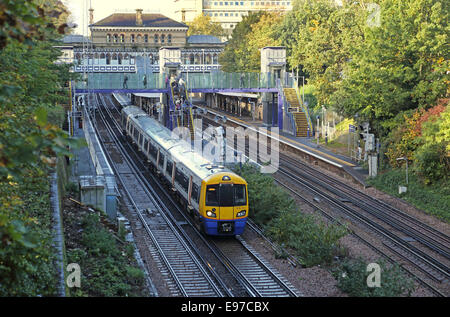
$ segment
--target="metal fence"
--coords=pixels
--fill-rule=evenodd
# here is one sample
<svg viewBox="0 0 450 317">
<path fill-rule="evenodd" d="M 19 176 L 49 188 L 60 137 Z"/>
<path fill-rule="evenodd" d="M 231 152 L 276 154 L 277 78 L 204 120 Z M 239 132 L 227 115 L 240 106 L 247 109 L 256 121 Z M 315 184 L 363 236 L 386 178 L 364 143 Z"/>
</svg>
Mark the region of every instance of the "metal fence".
<svg viewBox="0 0 450 317">
<path fill-rule="evenodd" d="M 188 90 L 197 89 L 277 89 L 277 76 L 273 73 L 229 73 L 221 71 L 213 71 L 202 73 L 183 73 L 181 75 L 186 83 Z M 89 73 L 84 75 L 83 79 L 75 84 L 75 89 L 165 89 L 168 78 L 168 74 L 163 74 L 151 73 L 147 74 L 139 73 Z M 292 87 L 293 81 L 291 74 L 287 73 L 285 77 L 282 81 L 283 87 Z"/>
</svg>

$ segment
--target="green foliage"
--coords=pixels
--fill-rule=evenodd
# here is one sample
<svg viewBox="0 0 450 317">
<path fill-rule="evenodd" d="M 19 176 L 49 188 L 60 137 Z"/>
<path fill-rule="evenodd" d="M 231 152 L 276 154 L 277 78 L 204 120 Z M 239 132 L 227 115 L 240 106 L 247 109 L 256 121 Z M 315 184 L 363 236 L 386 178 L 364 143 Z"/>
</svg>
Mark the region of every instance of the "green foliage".
<svg viewBox="0 0 450 317">
<path fill-rule="evenodd" d="M 266 225 L 275 218 L 279 216 L 282 211 L 292 211 L 297 209 L 295 201 L 280 187 L 275 184 L 272 177 L 258 172 L 256 168 L 247 164 L 245 164 L 239 169 L 235 171 L 244 178 L 248 182 L 249 210 L 249 215 L 254 221 L 261 225 Z"/>
<path fill-rule="evenodd" d="M 450 159 L 447 155 L 446 147 L 446 143 L 443 142 L 435 144 L 426 144 L 420 147 L 416 150 L 415 155 L 414 169 L 421 177 L 424 181 L 425 184 L 429 184 L 438 180 L 444 179 L 448 179 L 450 175 Z"/>
<path fill-rule="evenodd" d="M 346 229 L 336 225 L 327 225 L 314 217 L 301 213 L 294 199 L 280 187 L 275 184 L 273 178 L 265 174 L 261 174 L 252 165 L 244 165 L 236 171 L 248 182 L 248 190 L 250 211 L 249 214 L 252 219 L 259 224 L 264 226 L 267 233 L 277 242 L 281 245 L 286 246 L 293 250 L 299 256 L 299 260 L 306 266 L 312 266 L 318 264 L 331 262 L 333 256 L 341 252 L 337 241 L 347 233 Z"/>
<path fill-rule="evenodd" d="M 193 35 L 212 35 L 217 37 L 221 37 L 225 35 L 225 32 L 222 27 L 220 23 L 214 23 L 209 15 L 205 15 L 201 14 L 195 18 L 192 22 L 186 24 L 190 27 L 189 28 L 187 34 L 188 36 Z"/>
<path fill-rule="evenodd" d="M 257 68 L 254 59 L 252 62 L 249 58 L 251 51 L 247 41 L 252 31 L 252 25 L 259 22 L 264 13 L 265 12 L 250 12 L 248 16 L 243 16 L 242 21 L 237 24 L 233 30 L 232 36 L 224 50 L 219 56 L 219 62 L 222 66 L 222 70 L 229 72 L 254 72 L 260 69 L 258 60 Z"/>
<path fill-rule="evenodd" d="M 356 45 L 351 55 L 351 60 L 344 69 L 345 77 L 335 94 L 330 98 L 330 102 L 338 108 L 344 115 L 351 116 L 358 112 L 361 119 L 373 122 L 379 122 L 382 127 L 390 126 L 390 120 L 403 111 L 422 107 L 426 108 L 436 104 L 436 100 L 447 95 L 449 75 L 447 71 L 449 66 L 448 49 L 447 50 L 449 29 L 448 22 L 448 2 L 436 0 L 386 0 L 381 2 L 379 11 L 381 24 L 377 26 L 361 25 L 365 39 Z"/>
<path fill-rule="evenodd" d="M 32 170 L 27 170 L 27 178 L 14 182 L 11 177 L 9 182 L 0 182 L 0 296 L 54 296 L 56 281 L 52 244 L 51 209 L 48 195 L 49 183 L 46 177 L 46 172 L 43 166 L 37 166 Z"/>
<path fill-rule="evenodd" d="M 99 216 L 94 213 L 89 213 L 84 215 L 81 221 L 82 233 L 80 239 L 75 242 L 76 248 L 71 248 L 67 250 L 68 263 L 79 263 L 81 270 L 81 289 L 75 291 L 70 295 L 75 296 L 140 296 L 140 289 L 144 284 L 144 273 L 139 269 L 129 264 L 134 261 L 132 250 L 132 246 L 128 244 L 124 245 L 120 244 L 109 230 L 105 228 Z"/>
<path fill-rule="evenodd" d="M 295 251 L 300 257 L 302 264 L 309 267 L 319 264 L 330 263 L 335 255 L 339 254 L 341 250 L 338 244 L 338 240 L 347 234 L 347 230 L 339 225 L 327 225 L 315 217 L 309 215 L 303 214 L 298 211 L 284 211 L 276 218 L 275 218 L 268 229 L 268 233 L 279 243 Z"/>
<path fill-rule="evenodd" d="M 49 200 L 48 166 L 55 166 L 57 155 L 68 155 L 67 146 L 76 145 L 76 141 L 69 138 L 60 128 L 64 114 L 60 104 L 68 102 L 67 90 L 64 85 L 73 75 L 69 73 L 69 65 L 58 65 L 54 63 L 61 52 L 52 47 L 52 42 L 63 34 L 66 26 L 64 16 L 67 12 L 62 2 L 54 0 L 44 1 L 5 0 L 0 3 L 0 67 L 2 71 L 0 78 L 0 230 L 0 296 L 54 296 L 56 282 L 52 242 L 51 211 Z"/>
<path fill-rule="evenodd" d="M 396 297 L 405 295 L 410 296 L 414 289 L 414 281 L 406 275 L 406 274 L 397 264 L 390 266 L 383 260 L 375 262 L 380 265 L 381 271 L 380 275 L 381 279 L 380 287 L 367 287 L 367 278 L 371 272 L 367 272 L 367 264 L 362 258 L 346 260 L 340 264 L 338 268 L 334 269 L 333 273 L 338 282 L 338 287 L 348 294 L 349 296 L 358 297 Z"/>
<path fill-rule="evenodd" d="M 427 186 L 424 185 L 418 177 L 410 171 L 409 174 L 409 182 L 407 192 L 401 196 L 401 197 L 425 212 L 429 214 L 434 215 L 447 222 L 450 222 L 450 187 L 447 178 Z M 394 169 L 380 173 L 377 177 L 368 180 L 368 183 L 394 196 L 399 197 L 398 190 L 398 185 L 405 185 L 405 181 L 406 177 L 404 168 L 400 169 Z"/>
<path fill-rule="evenodd" d="M 354 47 L 363 37 L 360 26 L 364 17 L 359 3 L 343 1 L 343 6 L 337 6 L 334 1 L 326 0 L 309 1 L 305 0 L 300 0 L 295 3 L 294 8 L 286 17 L 277 32 L 282 40 L 282 44 L 288 48 L 288 58 L 291 68 L 298 68 L 309 75 L 308 83 L 314 85 L 316 98 L 320 104 L 329 104 L 331 95 L 338 89 L 345 67 L 351 56 Z"/>
</svg>

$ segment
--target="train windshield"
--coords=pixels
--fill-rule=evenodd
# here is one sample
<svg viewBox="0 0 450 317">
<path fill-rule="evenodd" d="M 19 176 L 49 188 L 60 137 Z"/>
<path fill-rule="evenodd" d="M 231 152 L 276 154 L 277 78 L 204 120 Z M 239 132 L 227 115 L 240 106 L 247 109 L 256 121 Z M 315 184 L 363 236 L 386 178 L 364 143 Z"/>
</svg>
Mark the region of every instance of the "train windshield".
<svg viewBox="0 0 450 317">
<path fill-rule="evenodd" d="M 224 207 L 237 206 L 241 206 L 246 205 L 247 201 L 245 185 L 239 184 L 220 184 L 215 185 L 208 185 L 206 191 L 206 199 L 205 206 L 217 206 Z"/>
</svg>

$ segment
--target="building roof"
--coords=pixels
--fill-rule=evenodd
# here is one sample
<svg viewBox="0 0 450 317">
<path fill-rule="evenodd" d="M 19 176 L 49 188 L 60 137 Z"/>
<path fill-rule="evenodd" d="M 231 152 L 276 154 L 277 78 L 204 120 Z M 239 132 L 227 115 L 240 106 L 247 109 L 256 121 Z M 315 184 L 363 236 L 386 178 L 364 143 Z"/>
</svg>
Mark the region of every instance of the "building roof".
<svg viewBox="0 0 450 317">
<path fill-rule="evenodd" d="M 222 44 L 222 41 L 218 38 L 216 36 L 208 35 L 192 35 L 187 38 L 187 42 L 191 44 Z"/>
<path fill-rule="evenodd" d="M 142 25 L 136 25 L 136 13 L 115 13 L 89 26 L 99 26 L 122 27 L 176 27 L 187 28 L 188 26 L 184 24 L 171 19 L 163 15 L 159 14 L 142 14 Z"/>
</svg>

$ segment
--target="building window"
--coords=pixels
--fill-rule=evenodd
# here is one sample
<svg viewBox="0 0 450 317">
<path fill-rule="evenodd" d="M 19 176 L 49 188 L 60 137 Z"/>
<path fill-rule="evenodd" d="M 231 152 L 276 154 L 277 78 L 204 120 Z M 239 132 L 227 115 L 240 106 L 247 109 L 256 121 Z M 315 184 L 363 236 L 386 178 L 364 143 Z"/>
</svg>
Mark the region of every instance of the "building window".
<svg viewBox="0 0 450 317">
<path fill-rule="evenodd" d="M 135 43 L 135 35 L 133 34 L 132 33 L 130 39 L 131 43 Z"/>
<path fill-rule="evenodd" d="M 192 52 L 189 56 L 189 64 L 194 64 L 194 55 Z"/>
<path fill-rule="evenodd" d="M 165 36 L 166 35 L 162 34 L 160 40 L 161 40 L 161 44 L 164 44 L 165 42 Z"/>
<path fill-rule="evenodd" d="M 167 43 L 170 44 L 172 43 L 172 36 L 170 33 L 167 37 Z"/>
<path fill-rule="evenodd" d="M 158 36 L 156 33 L 154 36 L 154 43 L 157 44 L 158 42 Z"/>
<path fill-rule="evenodd" d="M 106 40 L 109 44 L 111 41 L 111 36 L 112 35 L 108 34 L 106 36 Z"/>
<path fill-rule="evenodd" d="M 118 42 L 118 36 L 119 35 L 115 34 L 113 36 L 113 42 L 116 43 Z"/>
<path fill-rule="evenodd" d="M 122 55 L 120 52 L 118 55 L 118 64 L 121 65 L 122 63 Z"/>
<path fill-rule="evenodd" d="M 125 42 L 125 38 L 124 34 L 121 34 L 120 37 L 120 42 L 123 43 Z"/>
<path fill-rule="evenodd" d="M 144 42 L 147 43 L 148 43 L 148 36 L 146 33 L 144 36 Z"/>
</svg>

